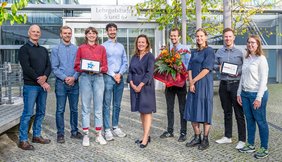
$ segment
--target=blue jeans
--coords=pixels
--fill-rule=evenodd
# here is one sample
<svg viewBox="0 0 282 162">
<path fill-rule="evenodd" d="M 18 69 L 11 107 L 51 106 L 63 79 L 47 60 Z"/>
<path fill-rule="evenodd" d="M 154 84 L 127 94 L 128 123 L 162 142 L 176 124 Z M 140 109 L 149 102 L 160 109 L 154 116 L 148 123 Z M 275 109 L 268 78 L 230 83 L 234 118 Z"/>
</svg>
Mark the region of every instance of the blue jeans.
<svg viewBox="0 0 282 162">
<path fill-rule="evenodd" d="M 55 91 L 57 101 L 56 106 L 56 121 L 57 131 L 57 135 L 64 135 L 64 115 L 66 103 L 67 98 L 68 98 L 70 110 L 70 118 L 71 134 L 76 135 L 76 134 L 78 131 L 77 124 L 78 126 L 78 106 L 79 90 L 79 86 L 77 81 L 73 86 L 70 86 L 66 84 L 61 80 L 56 78 Z"/>
<path fill-rule="evenodd" d="M 95 128 L 102 128 L 103 119 L 102 112 L 103 103 L 104 87 L 104 83 L 103 74 L 96 74 L 92 75 L 84 73 L 81 73 L 79 84 L 81 97 L 82 107 L 82 127 L 85 128 L 89 128 L 90 126 L 90 113 L 91 107 L 92 109 L 91 102 L 91 101 L 93 97 L 94 111 L 94 118 Z"/>
<path fill-rule="evenodd" d="M 259 130 L 259 134 L 261 143 L 261 147 L 268 149 L 269 130 L 267 121 L 266 120 L 266 107 L 268 99 L 268 91 L 265 91 L 265 92 L 261 101 L 261 105 L 258 109 L 254 109 L 253 106 L 253 102 L 255 101 L 257 93 L 255 92 L 250 92 L 242 91 L 241 94 L 242 102 L 244 111 L 246 118 L 247 125 L 248 143 L 252 145 L 254 145 L 255 140 L 256 124 L 257 123 Z"/>
<path fill-rule="evenodd" d="M 28 131 L 30 120 L 30 119 L 34 113 L 34 106 L 36 102 L 36 110 L 35 119 L 33 125 L 33 137 L 37 137 L 41 136 L 41 127 L 45 114 L 46 106 L 47 92 L 43 90 L 43 88 L 39 86 L 24 85 L 23 88 L 23 95 L 24 107 L 22 115 L 20 120 L 19 135 L 19 140 L 22 141 L 27 141 L 28 139 Z"/>
<path fill-rule="evenodd" d="M 112 108 L 113 106 L 112 115 L 112 125 L 113 127 L 117 127 L 118 126 L 120 110 L 121 108 L 121 103 L 123 92 L 124 86 L 123 77 L 118 85 L 115 81 L 114 78 L 109 75 L 104 75 L 104 79 L 105 87 L 104 93 L 103 110 L 103 118 L 104 128 L 105 130 L 110 129 L 110 110 L 112 98 L 113 96 Z"/>
</svg>

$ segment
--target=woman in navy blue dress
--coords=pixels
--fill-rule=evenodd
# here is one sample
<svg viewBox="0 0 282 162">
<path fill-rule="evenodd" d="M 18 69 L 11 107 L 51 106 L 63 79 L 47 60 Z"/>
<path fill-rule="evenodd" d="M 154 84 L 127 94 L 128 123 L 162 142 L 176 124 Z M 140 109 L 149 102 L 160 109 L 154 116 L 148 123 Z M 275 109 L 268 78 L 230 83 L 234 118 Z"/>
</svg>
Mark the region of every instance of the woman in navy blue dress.
<svg viewBox="0 0 282 162">
<path fill-rule="evenodd" d="M 155 59 L 153 54 L 149 51 L 151 47 L 149 40 L 147 36 L 142 34 L 136 38 L 135 45 L 135 53 L 131 60 L 129 68 L 128 80 L 127 80 L 130 85 L 130 89 L 131 111 L 134 112 L 139 111 L 142 124 L 143 128 L 143 136 L 142 140 L 137 140 L 136 143 L 139 144 L 140 148 L 145 148 L 150 140 L 150 136 L 149 136 L 152 120 L 152 112 L 156 112 L 156 108 L 155 89 L 153 76 Z"/>
<path fill-rule="evenodd" d="M 194 139 L 186 144 L 187 147 L 193 147 L 198 145 L 198 149 L 201 150 L 207 149 L 209 146 L 208 135 L 212 120 L 213 102 L 213 75 L 212 71 L 215 58 L 214 52 L 212 48 L 208 46 L 207 41 L 207 34 L 205 30 L 200 28 L 196 32 L 197 50 L 193 51 L 191 57 L 188 69 L 189 77 L 189 82 L 190 86 L 186 102 L 186 105 L 184 117 L 187 121 L 191 121 L 193 129 L 195 134 Z M 200 123 L 202 123 L 204 128 L 204 135 L 202 140 L 201 137 Z"/>
</svg>

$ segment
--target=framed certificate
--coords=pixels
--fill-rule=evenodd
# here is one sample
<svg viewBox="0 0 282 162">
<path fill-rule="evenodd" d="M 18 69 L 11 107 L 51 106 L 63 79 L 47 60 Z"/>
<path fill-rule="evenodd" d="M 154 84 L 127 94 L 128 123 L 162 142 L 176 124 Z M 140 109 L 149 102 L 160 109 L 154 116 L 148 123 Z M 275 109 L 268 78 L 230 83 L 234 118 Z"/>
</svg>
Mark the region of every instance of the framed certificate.
<svg viewBox="0 0 282 162">
<path fill-rule="evenodd" d="M 238 65 L 236 64 L 231 63 L 227 62 L 223 62 L 221 69 L 221 73 L 223 73 L 231 75 L 237 75 L 238 67 Z"/>
<path fill-rule="evenodd" d="M 80 69 L 84 71 L 87 71 L 99 73 L 100 71 L 100 62 L 98 61 L 85 59 L 81 59 Z"/>
</svg>

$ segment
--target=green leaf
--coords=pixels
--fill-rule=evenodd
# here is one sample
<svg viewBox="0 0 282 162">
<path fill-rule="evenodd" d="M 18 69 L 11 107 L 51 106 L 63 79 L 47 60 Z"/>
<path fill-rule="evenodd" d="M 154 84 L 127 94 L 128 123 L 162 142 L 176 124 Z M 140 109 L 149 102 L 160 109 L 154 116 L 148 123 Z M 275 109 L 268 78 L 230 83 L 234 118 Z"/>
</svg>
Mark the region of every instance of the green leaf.
<svg viewBox="0 0 282 162">
<path fill-rule="evenodd" d="M 17 11 L 17 8 L 15 4 L 12 4 L 11 9 L 13 15 L 16 15 Z"/>
<path fill-rule="evenodd" d="M 13 25 L 14 24 L 14 20 L 10 20 L 10 24 Z"/>
<path fill-rule="evenodd" d="M 25 8 L 28 4 L 28 0 L 23 0 L 24 4 L 24 6 Z"/>
<path fill-rule="evenodd" d="M 24 15 L 23 19 L 24 17 L 23 23 L 25 24 L 26 23 L 28 18 L 26 14 L 24 14 Z"/>
<path fill-rule="evenodd" d="M 4 13 L 3 17 L 5 21 L 6 20 L 8 19 L 8 13 Z"/>
</svg>

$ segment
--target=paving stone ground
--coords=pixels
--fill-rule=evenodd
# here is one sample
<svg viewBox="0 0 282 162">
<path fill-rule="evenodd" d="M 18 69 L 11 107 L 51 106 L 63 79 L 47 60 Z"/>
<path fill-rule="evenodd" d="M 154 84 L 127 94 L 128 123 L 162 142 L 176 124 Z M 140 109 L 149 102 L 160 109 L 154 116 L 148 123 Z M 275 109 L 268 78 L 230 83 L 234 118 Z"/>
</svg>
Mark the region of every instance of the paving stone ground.
<svg viewBox="0 0 282 162">
<path fill-rule="evenodd" d="M 127 133 L 127 137 L 123 138 L 117 138 L 113 141 L 108 142 L 108 144 L 102 146 L 95 143 L 93 127 L 93 113 L 92 116 L 91 145 L 88 147 L 83 147 L 80 140 L 70 139 L 69 108 L 66 109 L 65 118 L 65 129 L 66 144 L 57 144 L 56 139 L 55 110 L 55 96 L 53 91 L 48 96 L 48 102 L 47 109 L 42 131 L 42 135 L 51 139 L 52 141 L 49 145 L 34 144 L 36 151 L 23 151 L 17 147 L 17 143 L 18 133 L 8 133 L 0 136 L 0 161 L 78 161 L 131 161 L 135 162 L 144 161 L 203 161 L 276 161 L 282 161 L 282 137 L 282 119 L 281 117 L 282 113 L 281 109 L 282 99 L 282 84 L 276 84 L 274 85 L 269 85 L 270 96 L 267 108 L 267 115 L 269 124 L 270 136 L 269 141 L 270 153 L 268 158 L 261 160 L 256 160 L 252 154 L 243 154 L 238 152 L 235 148 L 237 141 L 237 127 L 234 120 L 233 133 L 233 143 L 220 145 L 215 143 L 215 140 L 221 138 L 224 132 L 223 119 L 223 111 L 220 105 L 217 88 L 215 88 L 214 102 L 213 123 L 210 134 L 210 146 L 208 150 L 200 151 L 196 148 L 189 148 L 185 147 L 185 143 L 189 141 L 193 136 L 193 132 L 189 122 L 188 125 L 188 140 L 181 143 L 177 141 L 179 134 L 179 116 L 177 102 L 175 108 L 175 138 L 161 139 L 159 137 L 165 130 L 167 124 L 166 115 L 166 105 L 163 91 L 157 91 L 157 113 L 153 114 L 153 122 L 151 134 L 152 142 L 144 149 L 138 148 L 134 141 L 140 138 L 142 134 L 141 123 L 139 117 L 139 113 L 133 113 L 130 111 L 129 98 L 129 91 L 125 89 L 122 104 L 122 110 L 120 116 L 120 126 L 123 131 Z M 257 130 L 256 146 L 259 146 L 258 128 Z M 81 117 L 79 114 L 79 128 L 81 128 Z M 79 112 L 81 111 L 79 106 Z"/>
</svg>

